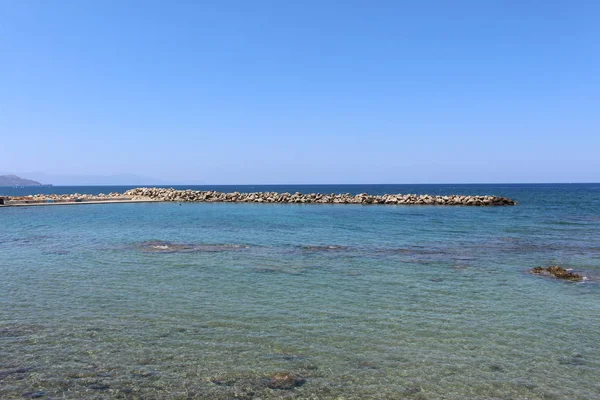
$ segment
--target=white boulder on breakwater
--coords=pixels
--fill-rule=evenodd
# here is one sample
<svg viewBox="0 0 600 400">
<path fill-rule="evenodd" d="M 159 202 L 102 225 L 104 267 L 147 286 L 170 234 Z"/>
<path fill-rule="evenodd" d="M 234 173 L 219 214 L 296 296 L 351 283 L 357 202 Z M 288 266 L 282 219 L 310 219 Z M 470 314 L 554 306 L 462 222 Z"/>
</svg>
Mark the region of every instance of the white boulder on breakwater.
<svg viewBox="0 0 600 400">
<path fill-rule="evenodd" d="M 265 192 L 243 193 L 237 192 L 227 193 L 212 191 L 178 190 L 170 188 L 137 188 L 126 191 L 123 195 L 136 200 L 148 199 L 158 201 L 187 202 L 231 202 L 274 203 L 308 203 L 331 204 L 379 204 L 402 205 L 451 205 L 474 206 L 493 206 L 516 205 L 516 201 L 505 197 L 493 196 L 452 195 L 440 196 L 409 194 L 395 194 L 371 195 L 364 193 L 355 195 L 347 194 L 333 194 L 311 193 L 304 194 L 297 192 L 293 194 L 289 193 Z"/>
</svg>

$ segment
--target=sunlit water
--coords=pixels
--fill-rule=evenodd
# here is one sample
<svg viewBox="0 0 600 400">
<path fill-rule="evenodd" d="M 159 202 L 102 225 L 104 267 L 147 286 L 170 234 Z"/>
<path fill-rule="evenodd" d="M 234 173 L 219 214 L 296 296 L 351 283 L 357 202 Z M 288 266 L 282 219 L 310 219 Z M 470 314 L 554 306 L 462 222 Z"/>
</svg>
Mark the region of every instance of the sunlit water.
<svg viewBox="0 0 600 400">
<path fill-rule="evenodd" d="M 505 195 L 521 202 L 515 207 L 476 208 L 466 207 L 248 204 L 119 204 L 12 208 L 0 208 L 0 398 L 188 399 L 274 398 L 351 399 L 600 399 L 600 185 L 486 186 L 414 186 L 410 192 L 488 194 Z M 530 268 L 556 264 L 566 266 L 590 278 L 584 283 L 564 282 L 527 273 Z M 288 391 L 268 388 L 265 379 L 277 372 L 290 372 L 307 379 L 304 384 Z M 409 192 L 405 187 L 356 187 L 310 187 L 313 192 Z M 78 192 L 108 192 L 110 188 L 89 188 Z"/>
</svg>

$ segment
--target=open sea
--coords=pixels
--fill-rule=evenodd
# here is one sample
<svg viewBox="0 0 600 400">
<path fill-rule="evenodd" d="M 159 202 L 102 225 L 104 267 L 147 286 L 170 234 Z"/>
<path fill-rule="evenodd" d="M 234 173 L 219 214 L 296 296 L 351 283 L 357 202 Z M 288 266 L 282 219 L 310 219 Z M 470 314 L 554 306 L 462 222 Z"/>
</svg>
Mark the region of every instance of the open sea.
<svg viewBox="0 0 600 400">
<path fill-rule="evenodd" d="M 196 186 L 191 189 L 344 193 L 490 194 L 510 197 L 521 203 L 513 207 L 473 207 L 294 204 L 161 203 L 0 208 L 0 399 L 453 399 L 600 399 L 600 184 L 515 185 L 378 185 Z M 119 193 L 130 187 L 0 188 L 0 195 L 23 195 L 35 193 Z M 579 284 L 529 274 L 531 267 L 561 265 L 589 278 Z M 295 374 L 297 387 L 286 390 L 272 388 L 268 377 L 281 372 Z"/>
</svg>

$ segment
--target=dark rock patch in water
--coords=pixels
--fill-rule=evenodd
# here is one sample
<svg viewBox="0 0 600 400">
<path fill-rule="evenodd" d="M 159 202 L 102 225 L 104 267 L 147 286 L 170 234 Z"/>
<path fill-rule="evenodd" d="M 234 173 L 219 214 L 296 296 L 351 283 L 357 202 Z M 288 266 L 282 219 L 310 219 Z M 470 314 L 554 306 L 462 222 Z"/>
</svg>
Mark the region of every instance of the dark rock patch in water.
<svg viewBox="0 0 600 400">
<path fill-rule="evenodd" d="M 102 391 L 107 390 L 110 388 L 110 385 L 106 384 L 98 383 L 96 384 L 92 384 L 88 386 L 90 389 Z"/>
<path fill-rule="evenodd" d="M 266 274 L 275 274 L 296 275 L 300 275 L 307 272 L 315 267 L 293 266 L 295 267 L 264 267 L 252 268 L 251 271 L 255 273 Z"/>
<path fill-rule="evenodd" d="M 306 379 L 292 373 L 288 372 L 281 372 L 273 375 L 266 379 L 265 383 L 267 387 L 271 389 L 282 390 L 290 390 L 303 385 L 306 381 Z"/>
<path fill-rule="evenodd" d="M 562 358 L 559 360 L 559 364 L 563 365 L 576 366 L 580 366 L 585 365 L 585 360 L 582 354 L 575 354 L 574 356 Z"/>
<path fill-rule="evenodd" d="M 70 254 L 70 252 L 66 250 L 49 250 L 51 251 L 46 251 L 42 253 L 45 255 L 65 255 Z"/>
<path fill-rule="evenodd" d="M 37 391 L 35 392 L 27 392 L 22 395 L 25 398 L 40 398 L 44 396 L 46 392 L 42 391 Z"/>
<path fill-rule="evenodd" d="M 500 365 L 496 364 L 490 364 L 489 367 L 490 371 L 495 372 L 504 372 L 504 368 Z"/>
<path fill-rule="evenodd" d="M 141 358 L 136 360 L 136 362 L 140 365 L 151 365 L 156 363 L 156 360 L 153 358 Z"/>
<path fill-rule="evenodd" d="M 413 395 L 421 392 L 423 390 L 419 387 L 407 387 L 403 392 L 404 395 Z"/>
<path fill-rule="evenodd" d="M 0 380 L 1 380 L 11 375 L 19 375 L 15 378 L 18 380 L 22 379 L 23 375 L 31 371 L 33 369 L 31 368 L 25 367 L 22 367 L 18 368 L 6 369 L 0 370 Z"/>
<path fill-rule="evenodd" d="M 385 253 L 396 254 L 405 254 L 409 255 L 418 254 L 419 252 L 413 249 L 403 248 L 390 248 L 388 249 L 379 249 L 379 252 Z"/>
<path fill-rule="evenodd" d="M 175 243 L 164 241 L 146 241 L 138 244 L 137 246 L 141 251 L 149 253 L 184 253 L 207 252 L 214 252 L 233 251 L 247 249 L 251 246 L 232 244 L 197 244 Z"/>
<path fill-rule="evenodd" d="M 14 373 L 21 374 L 23 374 L 31 371 L 33 369 L 31 368 L 26 367 L 24 368 L 19 368 L 14 370 Z"/>
<path fill-rule="evenodd" d="M 68 373 L 66 376 L 71 379 L 78 379 L 84 380 L 96 377 L 97 376 L 97 372 L 93 371 L 80 371 L 76 372 Z"/>
<path fill-rule="evenodd" d="M 134 377 L 139 378 L 149 378 L 157 376 L 158 373 L 156 371 L 150 370 L 135 370 L 137 371 L 133 371 L 131 375 Z"/>
<path fill-rule="evenodd" d="M 306 357 L 298 355 L 290 354 L 268 354 L 264 356 L 266 357 L 265 358 L 274 360 L 291 361 L 289 362 L 301 361 L 306 359 Z"/>
<path fill-rule="evenodd" d="M 7 337 L 15 337 L 31 335 L 35 334 L 41 331 L 42 327 L 37 325 L 21 324 L 0 324 L 0 338 Z"/>
<path fill-rule="evenodd" d="M 253 268 L 252 271 L 252 272 L 259 273 L 265 273 L 269 274 L 274 273 L 280 273 L 284 272 L 281 268 L 267 267 L 261 267 L 257 268 Z"/>
<path fill-rule="evenodd" d="M 224 377 L 220 376 L 221 377 L 214 377 L 209 379 L 211 383 L 218 385 L 225 386 L 233 386 L 236 382 L 236 380 L 232 378 L 228 377 Z"/>
<path fill-rule="evenodd" d="M 560 279 L 572 281 L 583 281 L 584 277 L 581 275 L 573 272 L 569 269 L 564 268 L 559 266 L 550 266 L 545 268 L 541 267 L 536 267 L 531 270 L 531 273 L 536 275 L 551 276 Z"/>
<path fill-rule="evenodd" d="M 306 251 L 340 251 L 349 250 L 349 248 L 345 246 L 333 245 L 316 245 L 314 246 L 303 246 L 302 249 Z"/>
<path fill-rule="evenodd" d="M 42 241 L 53 238 L 51 237 L 53 236 L 45 235 L 30 235 L 30 236 L 12 239 L 12 242 L 18 245 L 38 244 L 41 240 Z"/>
</svg>

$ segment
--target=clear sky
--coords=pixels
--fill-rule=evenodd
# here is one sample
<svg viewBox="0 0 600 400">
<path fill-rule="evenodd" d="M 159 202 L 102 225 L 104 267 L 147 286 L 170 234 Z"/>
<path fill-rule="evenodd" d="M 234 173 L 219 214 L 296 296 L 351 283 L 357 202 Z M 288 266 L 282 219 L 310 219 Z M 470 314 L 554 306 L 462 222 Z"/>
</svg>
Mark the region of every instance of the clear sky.
<svg viewBox="0 0 600 400">
<path fill-rule="evenodd" d="M 452 183 L 475 182 L 600 182 L 600 1 L 516 0 L 512 1 L 256 0 L 141 1 L 123 0 L 0 0 L 0 172 L 26 175 L 39 172 L 54 175 L 140 175 L 171 183 Z"/>
</svg>

